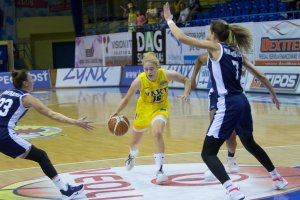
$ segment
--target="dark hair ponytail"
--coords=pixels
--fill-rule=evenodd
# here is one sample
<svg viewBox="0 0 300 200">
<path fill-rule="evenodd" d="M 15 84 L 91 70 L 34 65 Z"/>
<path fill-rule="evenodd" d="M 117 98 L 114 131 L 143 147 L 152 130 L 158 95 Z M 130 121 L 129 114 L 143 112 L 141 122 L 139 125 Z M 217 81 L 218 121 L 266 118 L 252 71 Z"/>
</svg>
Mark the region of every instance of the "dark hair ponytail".
<svg viewBox="0 0 300 200">
<path fill-rule="evenodd" d="M 238 49 L 239 50 L 248 53 L 251 49 L 252 41 L 252 37 L 250 32 L 248 29 L 238 25 L 231 25 L 227 24 L 227 22 L 223 20 L 213 20 L 210 27 L 211 31 L 215 33 L 220 41 L 222 42 L 226 42 L 233 47 Z"/>
<path fill-rule="evenodd" d="M 22 89 L 23 85 L 23 81 L 27 81 L 28 80 L 27 77 L 28 73 L 27 70 L 23 69 L 21 70 L 15 70 L 11 72 L 12 80 L 13 84 L 16 89 Z"/>
</svg>

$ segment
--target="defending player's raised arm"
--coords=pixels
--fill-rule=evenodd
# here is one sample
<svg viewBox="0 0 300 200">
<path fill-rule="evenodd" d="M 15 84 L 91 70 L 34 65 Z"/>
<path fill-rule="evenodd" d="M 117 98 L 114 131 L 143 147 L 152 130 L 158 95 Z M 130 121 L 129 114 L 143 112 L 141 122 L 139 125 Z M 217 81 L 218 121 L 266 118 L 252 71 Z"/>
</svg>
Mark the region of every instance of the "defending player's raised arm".
<svg viewBox="0 0 300 200">
<path fill-rule="evenodd" d="M 206 49 L 213 50 L 219 50 L 220 48 L 220 47 L 217 43 L 207 40 L 200 40 L 189 36 L 182 32 L 180 28 L 173 22 L 173 14 L 172 16 L 170 9 L 168 1 L 164 6 L 164 16 L 167 23 L 175 38 L 179 41 L 185 44 L 189 44 L 188 45 Z"/>
<path fill-rule="evenodd" d="M 195 65 L 192 73 L 191 80 L 191 89 L 195 89 L 197 84 L 196 83 L 196 79 L 197 75 L 199 72 L 201 68 L 202 64 L 207 63 L 207 51 L 206 53 L 200 54 L 197 58 L 195 62 Z"/>
<path fill-rule="evenodd" d="M 73 124 L 78 126 L 87 130 L 90 130 L 94 128 L 95 127 L 90 124 L 93 122 L 89 121 L 86 121 L 86 120 L 85 116 L 84 118 L 76 119 L 70 118 L 60 113 L 54 111 L 49 108 L 43 104 L 40 100 L 36 98 L 31 95 L 27 95 L 22 98 L 22 102 L 25 107 L 29 108 L 31 107 L 41 114 L 46 116 L 56 121 L 69 124 Z"/>
<path fill-rule="evenodd" d="M 189 96 L 191 89 L 191 80 L 188 78 L 173 70 L 166 70 L 166 75 L 168 79 L 174 81 L 179 82 L 184 84 L 184 94 L 176 97 L 183 99 L 184 101 L 189 101 Z"/>
<path fill-rule="evenodd" d="M 280 104 L 275 91 L 274 90 L 274 89 L 270 82 L 263 73 L 258 70 L 248 59 L 244 58 L 244 60 L 243 64 L 246 69 L 258 79 L 259 79 L 259 81 L 263 83 L 263 84 L 268 90 L 271 96 L 272 101 L 276 106 L 279 111 L 280 107 L 279 104 Z"/>
<path fill-rule="evenodd" d="M 137 90 L 139 90 L 141 86 L 141 82 L 139 77 L 137 77 L 131 84 L 130 88 L 128 89 L 127 93 L 123 99 L 121 101 L 117 107 L 114 113 L 110 117 L 110 118 L 115 115 L 118 115 L 128 104 L 132 97 L 136 94 Z"/>
</svg>

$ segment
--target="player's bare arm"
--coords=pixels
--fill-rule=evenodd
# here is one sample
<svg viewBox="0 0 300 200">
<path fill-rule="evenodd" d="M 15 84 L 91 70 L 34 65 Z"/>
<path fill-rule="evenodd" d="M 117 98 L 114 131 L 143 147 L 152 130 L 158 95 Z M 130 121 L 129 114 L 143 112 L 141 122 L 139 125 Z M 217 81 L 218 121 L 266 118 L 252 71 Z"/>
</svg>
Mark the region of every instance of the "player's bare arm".
<svg viewBox="0 0 300 200">
<path fill-rule="evenodd" d="M 177 96 L 177 97 L 182 99 L 186 101 L 187 101 L 190 99 L 188 98 L 191 90 L 191 80 L 175 71 L 171 70 L 166 70 L 166 75 L 168 79 L 174 81 L 179 82 L 184 84 L 184 93 L 183 95 Z"/>
<path fill-rule="evenodd" d="M 133 96 L 136 94 L 137 90 L 139 90 L 141 86 L 141 82 L 138 76 L 132 83 L 129 89 L 128 90 L 128 91 L 124 98 L 123 98 L 112 116 L 110 116 L 110 118 L 115 115 L 119 115 L 117 114 L 120 113 L 128 104 Z"/>
<path fill-rule="evenodd" d="M 280 103 L 277 97 L 276 92 L 275 92 L 273 87 L 270 82 L 263 73 L 258 70 L 248 59 L 244 58 L 243 66 L 261 82 L 263 83 L 263 84 L 268 90 L 271 96 L 272 100 L 272 101 L 276 106 L 276 107 L 279 111 L 280 107 Z"/>
<path fill-rule="evenodd" d="M 28 95 L 24 97 L 23 96 L 22 101 L 23 105 L 28 108 L 33 108 L 38 112 L 41 114 L 46 116 L 56 121 L 69 124 L 73 124 L 78 126 L 87 130 L 91 130 L 95 127 L 90 124 L 93 122 L 89 121 L 86 121 L 86 120 L 85 116 L 84 118 L 76 119 L 70 118 L 60 113 L 54 111 L 49 108 L 43 104 L 40 100 L 36 98 L 31 95 Z"/>
</svg>

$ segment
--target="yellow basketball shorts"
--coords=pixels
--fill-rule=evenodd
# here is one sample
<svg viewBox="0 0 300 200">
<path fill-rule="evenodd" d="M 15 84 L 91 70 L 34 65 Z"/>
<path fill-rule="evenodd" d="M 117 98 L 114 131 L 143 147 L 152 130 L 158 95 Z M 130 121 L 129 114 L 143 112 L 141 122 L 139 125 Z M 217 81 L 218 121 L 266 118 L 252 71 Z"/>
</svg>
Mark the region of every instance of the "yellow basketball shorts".
<svg viewBox="0 0 300 200">
<path fill-rule="evenodd" d="M 169 113 L 169 105 L 168 103 L 155 105 L 156 104 L 152 104 L 138 103 L 136 109 L 135 117 L 133 125 L 133 128 L 138 131 L 139 130 L 143 130 L 147 128 L 151 123 L 154 118 L 160 115 L 164 116 L 167 120 L 168 119 Z"/>
</svg>

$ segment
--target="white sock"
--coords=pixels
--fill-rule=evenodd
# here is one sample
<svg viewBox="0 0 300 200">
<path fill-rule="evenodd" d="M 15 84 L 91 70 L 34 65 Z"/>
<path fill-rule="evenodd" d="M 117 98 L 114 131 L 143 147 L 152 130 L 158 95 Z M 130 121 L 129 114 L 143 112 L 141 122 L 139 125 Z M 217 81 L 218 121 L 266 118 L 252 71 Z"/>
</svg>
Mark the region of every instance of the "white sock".
<svg viewBox="0 0 300 200">
<path fill-rule="evenodd" d="M 231 189 L 238 187 L 234 184 L 233 184 L 232 180 L 227 180 L 229 181 L 226 181 L 223 185 L 224 188 L 228 191 L 233 190 Z"/>
<path fill-rule="evenodd" d="M 273 179 L 281 177 L 279 173 L 277 172 L 276 167 L 273 171 L 269 172 L 272 178 Z"/>
<path fill-rule="evenodd" d="M 159 154 L 154 154 L 155 162 L 157 169 L 157 171 L 162 170 L 162 168 L 164 161 L 164 153 L 157 153 Z"/>
<path fill-rule="evenodd" d="M 138 149 L 134 150 L 130 149 L 130 156 L 133 157 L 137 157 L 138 155 Z"/>
<path fill-rule="evenodd" d="M 67 191 L 65 190 L 69 189 L 67 188 L 67 184 L 64 182 L 60 176 L 61 175 L 57 175 L 56 177 L 52 179 L 53 183 L 61 190 Z"/>
</svg>

